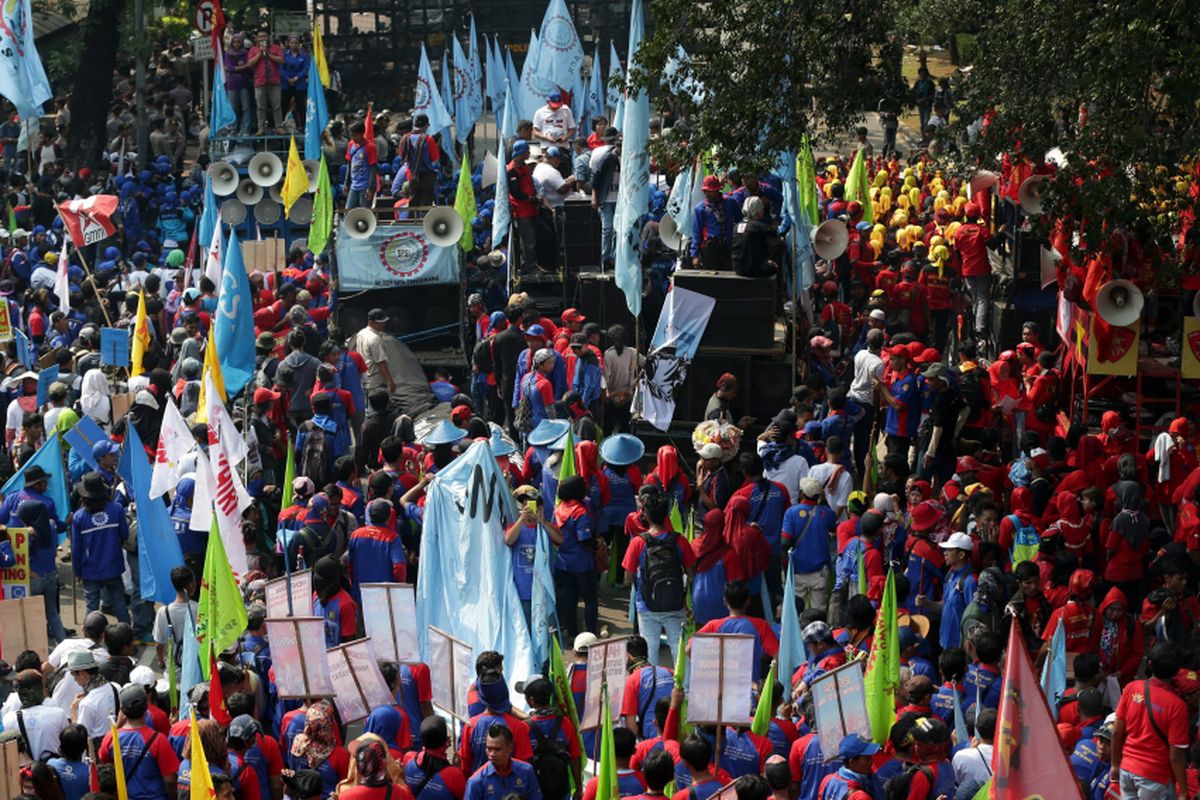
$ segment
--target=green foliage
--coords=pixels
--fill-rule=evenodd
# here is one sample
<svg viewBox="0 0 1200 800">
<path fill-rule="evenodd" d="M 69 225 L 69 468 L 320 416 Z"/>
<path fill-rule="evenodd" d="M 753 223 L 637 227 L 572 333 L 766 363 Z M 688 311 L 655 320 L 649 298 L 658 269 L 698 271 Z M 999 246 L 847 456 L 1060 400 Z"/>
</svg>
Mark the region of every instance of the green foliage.
<svg viewBox="0 0 1200 800">
<path fill-rule="evenodd" d="M 979 57 L 979 49 L 976 35 L 968 33 L 954 33 L 956 40 L 959 59 L 959 63 L 963 65 L 972 65 Z"/>
</svg>

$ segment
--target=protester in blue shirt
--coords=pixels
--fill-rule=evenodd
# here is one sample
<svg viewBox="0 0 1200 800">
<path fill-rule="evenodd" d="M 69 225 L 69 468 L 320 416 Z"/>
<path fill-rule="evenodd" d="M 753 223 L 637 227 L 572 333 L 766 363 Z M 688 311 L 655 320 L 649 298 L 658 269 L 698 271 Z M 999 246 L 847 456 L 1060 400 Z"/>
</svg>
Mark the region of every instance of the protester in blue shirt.
<svg viewBox="0 0 1200 800">
<path fill-rule="evenodd" d="M 998 633 L 988 630 L 980 630 L 974 637 L 976 661 L 969 666 L 964 682 L 964 693 L 969 704 L 964 713 L 977 704 L 985 708 L 997 709 L 1002 695 L 1003 680 L 999 663 L 1003 653 L 1004 641 Z"/>
<path fill-rule="evenodd" d="M 38 501 L 30 499 L 22 501 L 18 507 L 16 516 L 27 529 L 30 575 L 30 596 L 43 595 L 50 641 L 55 643 L 64 641 L 67 637 L 59 610 L 59 579 L 56 561 L 57 537 L 53 530 L 46 505 Z M 9 550 L 8 557 L 15 564 L 7 531 L 0 542 L 0 565 L 4 564 L 6 545 Z"/>
<path fill-rule="evenodd" d="M 961 617 L 974 597 L 977 582 L 971 563 L 973 540 L 966 533 L 956 532 L 940 545 L 945 557 L 947 571 L 943 585 L 943 598 L 940 602 L 929 599 L 922 595 L 918 596 L 918 605 L 923 610 L 931 610 L 940 614 L 939 643 L 943 649 L 961 645 Z"/>
<path fill-rule="evenodd" d="M 357 121 L 351 125 L 351 140 L 346 149 L 346 159 L 349 165 L 343 189 L 346 197 L 345 206 L 346 211 L 360 207 L 370 207 L 373 202 L 376 183 L 377 157 L 376 144 L 372 141 L 368 142 L 365 138 L 365 124 L 361 121 Z"/>
<path fill-rule="evenodd" d="M 705 199 L 693 208 L 693 235 L 689 252 L 694 268 L 702 265 L 707 269 L 730 269 L 734 226 L 741 218 L 741 207 L 735 200 L 723 196 L 721 179 L 715 175 L 705 176 L 701 186 Z"/>
<path fill-rule="evenodd" d="M 8 526 L 19 505 L 26 500 L 33 500 L 41 503 L 46 507 L 52 528 L 57 533 L 67 530 L 65 524 L 59 520 L 56 504 L 47 494 L 49 474 L 38 464 L 32 464 L 26 467 L 24 474 L 24 488 L 5 497 L 0 507 L 0 525 Z"/>
<path fill-rule="evenodd" d="M 531 486 L 521 486 L 514 493 L 515 499 L 522 504 L 518 518 L 505 532 L 505 544 L 511 548 L 514 580 L 527 624 L 531 625 L 533 574 L 539 527 L 545 530 L 551 541 L 556 545 L 563 544 L 563 536 L 558 527 L 544 518 L 543 509 L 544 503 L 536 489 Z"/>
<path fill-rule="evenodd" d="M 118 732 L 121 755 L 129 797 L 141 800 L 167 800 L 176 796 L 176 782 L 180 764 L 166 737 L 160 735 L 146 725 L 147 696 L 143 687 L 132 683 L 120 691 L 120 706 L 126 723 Z M 111 763 L 115 756 L 112 739 L 113 733 L 106 734 L 97 752 L 99 761 Z"/>
<path fill-rule="evenodd" d="M 643 636 L 634 635 L 627 639 L 626 649 L 628 668 L 621 710 L 627 728 L 642 738 L 653 738 L 656 734 L 655 707 L 661 699 L 669 699 L 674 685 L 674 678 L 671 670 L 648 663 L 649 647 Z"/>
<path fill-rule="evenodd" d="M 872 774 L 872 758 L 880 749 L 878 744 L 867 740 L 860 734 L 854 733 L 846 736 L 840 741 L 838 754 L 843 764 L 837 771 L 824 779 L 818 791 L 818 800 L 841 800 L 845 798 L 862 797 L 864 792 L 869 797 L 879 797 L 881 793 Z"/>
<path fill-rule="evenodd" d="M 90 791 L 90 764 L 84 760 L 88 742 L 87 730 L 81 724 L 70 725 L 61 732 L 59 738 L 59 755 L 49 759 L 47 763 L 57 773 L 62 787 L 64 800 L 79 800 Z"/>
<path fill-rule="evenodd" d="M 486 740 L 487 763 L 474 772 L 466 786 L 465 800 L 496 800 L 512 794 L 524 800 L 543 800 L 536 773 L 530 764 L 513 758 L 514 742 L 513 732 L 504 723 L 494 723 L 488 728 Z"/>
<path fill-rule="evenodd" d="M 281 106 L 286 116 L 290 112 L 293 116 L 297 130 L 304 130 L 307 94 L 307 78 L 310 56 L 301 49 L 300 37 L 296 34 L 288 36 L 287 49 L 284 53 L 280 69 L 282 87 L 281 96 Z"/>
<path fill-rule="evenodd" d="M 123 545 L 129 534 L 126 516 L 122 508 L 112 501 L 108 487 L 100 473 L 91 471 L 84 476 L 77 489 L 84 505 L 71 517 L 71 535 L 72 565 L 75 575 L 83 581 L 87 611 L 99 610 L 102 593 L 105 603 L 113 608 L 113 615 L 121 622 L 129 623 L 130 619 L 122 580 L 125 564 Z"/>
<path fill-rule="evenodd" d="M 595 539 L 590 516 L 583 501 L 586 495 L 586 482 L 576 474 L 561 481 L 558 486 L 559 506 L 555 509 L 554 522 L 561 532 L 562 542 L 558 549 L 554 565 L 554 575 L 559 623 L 566 638 L 571 639 L 580 631 L 598 631 L 598 601 L 596 580 Z M 577 621 L 577 607 L 581 598 L 584 604 L 584 626 L 580 628 Z"/>
<path fill-rule="evenodd" d="M 449 733 L 446 722 L 443 718 L 432 715 L 423 720 L 420 727 L 421 751 L 407 754 L 404 769 L 405 782 L 415 795 L 414 800 L 458 800 L 463 797 L 466 787 L 466 777 L 457 765 L 451 765 L 448 755 Z"/>
<path fill-rule="evenodd" d="M 808 607 L 826 608 L 829 600 L 828 573 L 831 563 L 830 542 L 837 525 L 837 519 L 832 509 L 820 502 L 824 492 L 821 483 L 813 478 L 805 477 L 800 480 L 799 486 L 802 496 L 797 504 L 788 509 L 784 516 L 782 527 L 782 546 L 789 551 L 794 567 L 796 593 L 805 599 Z"/>
</svg>

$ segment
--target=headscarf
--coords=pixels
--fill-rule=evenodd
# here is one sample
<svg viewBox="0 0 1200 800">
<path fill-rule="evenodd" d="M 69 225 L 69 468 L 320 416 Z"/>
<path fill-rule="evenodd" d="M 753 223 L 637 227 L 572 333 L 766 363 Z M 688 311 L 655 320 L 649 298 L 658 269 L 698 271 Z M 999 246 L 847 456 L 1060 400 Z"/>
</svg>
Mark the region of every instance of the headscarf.
<svg viewBox="0 0 1200 800">
<path fill-rule="evenodd" d="M 81 384 L 80 403 L 82 411 L 102 425 L 107 425 L 111 420 L 111 392 L 108 380 L 104 374 L 98 367 L 87 372 L 84 376 Z"/>
<path fill-rule="evenodd" d="M 981 572 L 978 578 L 975 600 L 978 604 L 986 608 L 992 609 L 1004 607 L 1005 594 L 1003 574 L 998 567 L 989 567 Z"/>
<path fill-rule="evenodd" d="M 404 785 L 404 773 L 403 768 L 391 755 L 385 741 L 376 734 L 372 733 L 364 733 L 350 744 L 349 749 L 352 753 L 347 778 L 338 783 L 334 796 L 338 795 L 351 787 L 360 785 L 375 786 L 386 786 L 389 782 L 398 785 Z M 382 782 L 376 783 L 371 783 L 363 779 L 365 769 L 369 764 L 360 765 L 358 757 L 358 751 L 372 743 L 382 750 L 384 768 L 383 772 L 384 778 Z"/>
<path fill-rule="evenodd" d="M 1119 510 L 1112 522 L 1112 529 L 1125 538 L 1130 547 L 1138 547 L 1141 542 L 1149 533 L 1149 519 L 1142 509 L 1143 501 L 1143 492 L 1135 481 L 1123 480 L 1113 484 L 1112 490 L 1116 498 Z"/>
<path fill-rule="evenodd" d="M 769 565 L 770 549 L 762 532 L 747 522 L 750 511 L 750 503 L 744 496 L 734 495 L 726 506 L 724 536 L 726 543 L 735 550 L 745 569 L 745 574 L 752 577 L 763 573 Z"/>
<path fill-rule="evenodd" d="M 703 519 L 703 529 L 698 537 L 691 543 L 697 559 L 696 569 L 697 573 L 704 572 L 710 569 L 725 555 L 731 551 L 730 545 L 724 539 L 725 514 L 720 508 L 708 510 Z"/>
<path fill-rule="evenodd" d="M 664 490 L 669 490 L 673 481 L 679 474 L 679 457 L 677 449 L 671 445 L 663 445 L 657 450 L 655 472 L 661 485 Z"/>
<path fill-rule="evenodd" d="M 576 466 L 579 474 L 590 486 L 594 481 L 600 490 L 601 501 L 602 505 L 606 505 L 611 496 L 608 478 L 600 467 L 599 460 L 599 449 L 595 441 L 582 441 L 575 446 Z"/>
<path fill-rule="evenodd" d="M 357 774 L 356 778 L 358 785 L 367 786 L 385 786 L 389 783 L 387 773 L 388 748 L 381 742 L 376 740 L 368 740 L 360 744 L 355 753 L 354 760 Z"/>
<path fill-rule="evenodd" d="M 327 760 L 336 746 L 332 708 L 328 701 L 322 700 L 311 706 L 306 711 L 304 730 L 294 739 L 290 752 L 292 756 L 305 759 L 310 767 L 315 769 Z"/>
<path fill-rule="evenodd" d="M 387 705 L 377 707 L 371 711 L 364 724 L 364 732 L 376 734 L 388 745 L 389 749 L 399 749 L 398 737 L 403 721 L 400 712 L 392 706 Z"/>
<path fill-rule="evenodd" d="M 193 499 L 195 488 L 195 480 L 194 473 L 190 473 L 180 479 L 176 487 L 175 494 L 169 510 L 169 516 L 174 519 L 191 519 L 191 507 L 187 504 Z"/>
<path fill-rule="evenodd" d="M 899 525 L 899 516 L 896 509 L 895 499 L 892 495 L 884 492 L 880 492 L 875 495 L 872 505 L 873 510 L 877 511 L 884 519 L 882 540 L 886 548 L 890 546 L 894 539 L 896 531 Z"/>
</svg>

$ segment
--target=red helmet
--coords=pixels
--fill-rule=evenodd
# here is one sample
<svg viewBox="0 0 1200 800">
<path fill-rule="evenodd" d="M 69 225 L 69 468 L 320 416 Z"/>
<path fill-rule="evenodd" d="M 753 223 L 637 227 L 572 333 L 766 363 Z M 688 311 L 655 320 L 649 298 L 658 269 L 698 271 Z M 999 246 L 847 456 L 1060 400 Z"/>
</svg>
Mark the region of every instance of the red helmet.
<svg viewBox="0 0 1200 800">
<path fill-rule="evenodd" d="M 828 280 L 823 283 L 821 289 L 823 294 L 827 296 L 832 296 L 836 295 L 838 291 L 838 287 L 836 281 Z"/>
<path fill-rule="evenodd" d="M 1077 569 L 1072 574 L 1069 583 L 1069 592 L 1071 596 L 1077 599 L 1089 599 L 1092 597 L 1096 583 L 1096 575 L 1092 570 L 1086 569 Z"/>
</svg>

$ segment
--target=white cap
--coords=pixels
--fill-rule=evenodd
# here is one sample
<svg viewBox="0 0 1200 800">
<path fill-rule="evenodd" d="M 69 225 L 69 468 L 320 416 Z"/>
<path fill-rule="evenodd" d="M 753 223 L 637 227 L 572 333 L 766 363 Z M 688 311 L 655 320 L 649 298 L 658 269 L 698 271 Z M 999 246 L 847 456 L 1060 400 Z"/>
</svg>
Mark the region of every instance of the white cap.
<svg viewBox="0 0 1200 800">
<path fill-rule="evenodd" d="M 882 321 L 886 321 L 886 313 L 881 309 L 874 309 L 870 312 L 869 317 L 870 319 Z"/>
<path fill-rule="evenodd" d="M 720 459 L 723 454 L 722 446 L 716 443 L 710 442 L 701 446 L 698 451 L 699 458 L 707 460 L 714 459 Z"/>
<path fill-rule="evenodd" d="M 585 631 L 576 636 L 573 643 L 573 648 L 576 652 L 585 650 L 598 641 L 596 635 L 590 632 Z"/>
<path fill-rule="evenodd" d="M 130 683 L 146 687 L 152 687 L 156 685 L 157 680 L 153 670 L 146 666 L 138 666 L 131 671 L 129 677 Z"/>
<path fill-rule="evenodd" d="M 973 551 L 974 547 L 974 543 L 972 539 L 968 534 L 960 532 L 955 532 L 945 541 L 939 544 L 941 548 L 947 550 L 953 549 L 958 550 Z"/>
</svg>

